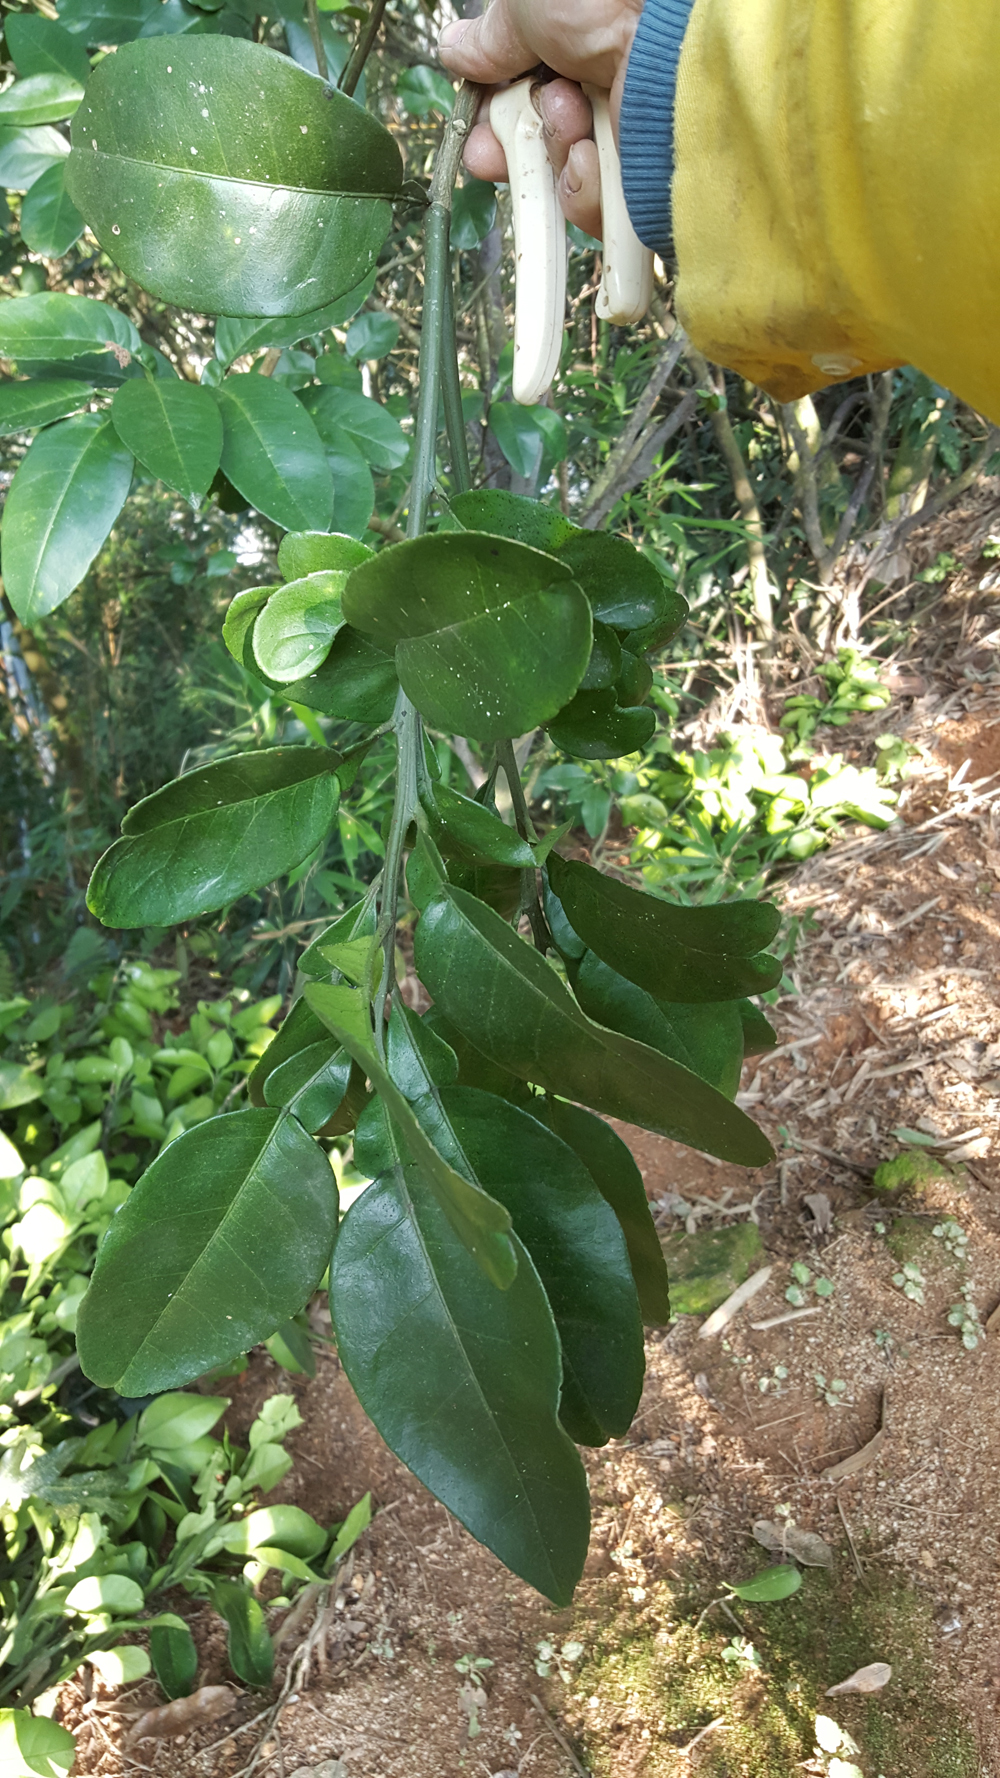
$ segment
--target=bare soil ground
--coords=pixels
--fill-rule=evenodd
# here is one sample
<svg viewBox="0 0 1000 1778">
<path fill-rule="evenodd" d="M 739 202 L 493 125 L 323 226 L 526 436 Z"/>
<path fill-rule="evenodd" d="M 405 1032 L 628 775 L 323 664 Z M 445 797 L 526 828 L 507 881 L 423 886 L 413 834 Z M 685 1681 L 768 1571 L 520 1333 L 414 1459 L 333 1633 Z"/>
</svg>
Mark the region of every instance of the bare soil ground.
<svg viewBox="0 0 1000 1778">
<path fill-rule="evenodd" d="M 242 1697 L 222 1722 L 182 1742 L 145 1742 L 129 1754 L 115 1709 L 158 1701 L 149 1682 L 117 1697 L 74 1681 L 64 1692 L 63 1719 L 81 1731 L 79 1774 L 191 1774 L 193 1778 L 395 1778 L 561 1778 L 589 1772 L 604 1778 L 757 1777 L 827 1769 L 810 1756 L 812 1713 L 825 1707 L 857 1737 L 864 1778 L 999 1778 L 997 1595 L 1000 1548 L 1000 1369 L 993 1331 L 967 1352 L 946 1316 L 966 1283 L 983 1324 L 1000 1303 L 1000 1186 L 995 1139 L 1000 1112 L 1000 788 L 1000 699 L 984 602 L 947 607 L 902 729 L 922 752 L 897 828 L 841 843 L 788 879 L 781 894 L 788 911 L 810 916 L 794 961 L 797 990 L 774 1009 L 780 1048 L 746 1067 L 741 1100 L 773 1138 L 779 1162 L 757 1175 L 711 1162 L 647 1133 L 626 1130 L 663 1227 L 720 1226 L 749 1213 L 759 1224 L 772 1277 L 721 1338 L 703 1341 L 691 1317 L 649 1340 L 646 1392 L 630 1438 L 588 1455 L 595 1523 L 586 1576 L 573 1609 L 556 1614 L 480 1549 L 386 1449 L 357 1404 L 334 1353 L 322 1355 L 316 1380 L 293 1383 L 306 1422 L 289 1442 L 297 1463 L 279 1494 L 329 1523 L 371 1488 L 378 1515 L 350 1561 L 280 1716 L 254 1722 L 272 1697 Z M 726 1581 L 745 1579 L 764 1564 L 749 1527 L 784 1510 L 835 1548 L 834 1576 L 812 1571 L 789 1606 L 718 1606 Z M 888 1205 L 872 1188 L 873 1167 L 901 1152 L 898 1128 L 924 1133 L 954 1171 Z M 260 1353 L 230 1388 L 235 1435 L 288 1379 Z M 895 1677 L 876 1698 L 822 1701 L 826 1687 L 873 1660 L 890 1661 Z M 787 1313 L 793 1261 L 834 1284 L 806 1318 L 755 1328 Z M 206 1610 L 195 1614 L 206 1684 L 226 1675 L 219 1624 Z M 926 1280 L 922 1305 L 894 1286 L 902 1238 Z M 561 1677 L 536 1671 L 542 1640 L 573 1643 Z M 824 1476 L 882 1429 L 882 1448 L 840 1482 Z M 964 1266 L 932 1230 L 951 1217 L 969 1237 Z M 467 1655 L 490 1662 L 473 1687 L 454 1664 Z M 802 1200 L 819 1193 L 832 1219 L 824 1231 Z M 281 1651 L 278 1674 L 310 1628 L 308 1621 Z M 976 529 L 966 520 L 937 548 L 953 548 Z"/>
</svg>

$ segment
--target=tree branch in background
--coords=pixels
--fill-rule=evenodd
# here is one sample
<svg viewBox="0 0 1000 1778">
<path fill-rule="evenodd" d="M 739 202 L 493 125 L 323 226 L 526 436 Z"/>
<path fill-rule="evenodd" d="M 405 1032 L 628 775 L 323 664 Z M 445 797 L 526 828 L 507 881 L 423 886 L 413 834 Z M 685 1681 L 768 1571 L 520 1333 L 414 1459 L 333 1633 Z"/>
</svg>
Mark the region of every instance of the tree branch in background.
<svg viewBox="0 0 1000 1778">
<path fill-rule="evenodd" d="M 317 65 L 317 73 L 324 82 L 329 80 L 329 72 L 325 46 L 323 42 L 317 0 L 306 0 L 306 18 L 311 42 Z"/>
<path fill-rule="evenodd" d="M 797 499 L 808 545 L 816 563 L 821 585 L 827 587 L 832 577 L 833 558 L 823 535 L 819 507 L 818 481 L 816 471 L 817 454 L 813 451 L 793 402 L 782 406 L 782 418 L 794 448 L 794 456 L 792 462 Z"/>
<path fill-rule="evenodd" d="M 603 523 L 618 500 L 645 478 L 659 449 L 685 422 L 697 405 L 697 391 L 690 391 L 665 421 L 651 422 L 653 411 L 687 346 L 687 337 L 679 325 L 663 347 L 659 360 L 623 434 L 610 454 L 604 469 L 593 485 L 580 520 L 586 528 L 596 529 Z"/>
<path fill-rule="evenodd" d="M 372 10 L 338 82 L 339 89 L 349 96 L 353 96 L 379 31 L 388 0 L 373 0 Z M 315 5 L 315 0 L 306 0 L 311 10 Z"/>
<path fill-rule="evenodd" d="M 721 399 L 710 415 L 712 431 L 729 473 L 736 499 L 747 534 L 748 581 L 755 625 L 763 641 L 770 641 L 773 634 L 773 598 L 775 590 L 769 571 L 764 544 L 765 529 L 760 509 L 743 455 L 735 435 L 725 402 L 724 374 L 710 366 L 701 353 L 689 344 L 685 354 L 699 385 L 712 388 Z"/>
</svg>

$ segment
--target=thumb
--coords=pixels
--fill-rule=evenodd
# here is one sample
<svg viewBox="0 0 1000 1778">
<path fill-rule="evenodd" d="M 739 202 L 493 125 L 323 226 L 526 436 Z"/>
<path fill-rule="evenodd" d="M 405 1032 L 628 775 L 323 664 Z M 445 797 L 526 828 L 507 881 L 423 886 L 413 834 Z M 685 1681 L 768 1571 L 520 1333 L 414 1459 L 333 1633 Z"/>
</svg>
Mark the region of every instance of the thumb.
<svg viewBox="0 0 1000 1778">
<path fill-rule="evenodd" d="M 525 73 L 535 66 L 539 59 L 517 29 L 512 19 L 508 0 L 494 0 L 484 14 L 476 19 L 455 22 L 446 27 L 439 40 L 439 51 L 442 62 L 454 74 L 483 85 L 493 85 Z"/>
</svg>

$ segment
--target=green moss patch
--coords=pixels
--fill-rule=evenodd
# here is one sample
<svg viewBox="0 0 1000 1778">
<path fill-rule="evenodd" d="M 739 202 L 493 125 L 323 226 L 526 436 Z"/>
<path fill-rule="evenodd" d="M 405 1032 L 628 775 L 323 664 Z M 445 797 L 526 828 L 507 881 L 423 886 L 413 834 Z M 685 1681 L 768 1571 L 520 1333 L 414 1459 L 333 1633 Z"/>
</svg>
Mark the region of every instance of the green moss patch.
<svg viewBox="0 0 1000 1778">
<path fill-rule="evenodd" d="M 954 1184 L 965 1185 L 964 1170 L 950 1167 L 944 1161 L 925 1150 L 906 1150 L 893 1160 L 884 1162 L 874 1171 L 873 1184 L 875 1190 L 886 1194 L 907 1191 L 919 1196 L 931 1183 L 942 1181 Z"/>
<path fill-rule="evenodd" d="M 755 1224 L 747 1222 L 724 1229 L 669 1235 L 662 1242 L 670 1279 L 671 1306 L 675 1314 L 707 1315 L 720 1305 L 748 1276 L 761 1259 L 763 1249 L 759 1230 Z"/>
</svg>

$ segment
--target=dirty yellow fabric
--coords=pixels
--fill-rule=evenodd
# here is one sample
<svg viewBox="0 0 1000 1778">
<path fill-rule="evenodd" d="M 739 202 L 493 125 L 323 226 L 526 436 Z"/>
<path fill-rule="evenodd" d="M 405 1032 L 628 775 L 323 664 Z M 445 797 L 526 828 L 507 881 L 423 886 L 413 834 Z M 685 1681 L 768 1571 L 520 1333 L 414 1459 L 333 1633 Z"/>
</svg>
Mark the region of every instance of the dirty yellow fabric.
<svg viewBox="0 0 1000 1778">
<path fill-rule="evenodd" d="M 695 0 L 679 66 L 673 195 L 679 313 L 698 349 L 788 401 L 839 378 L 911 363 L 1000 423 L 1000 0 Z"/>
</svg>

